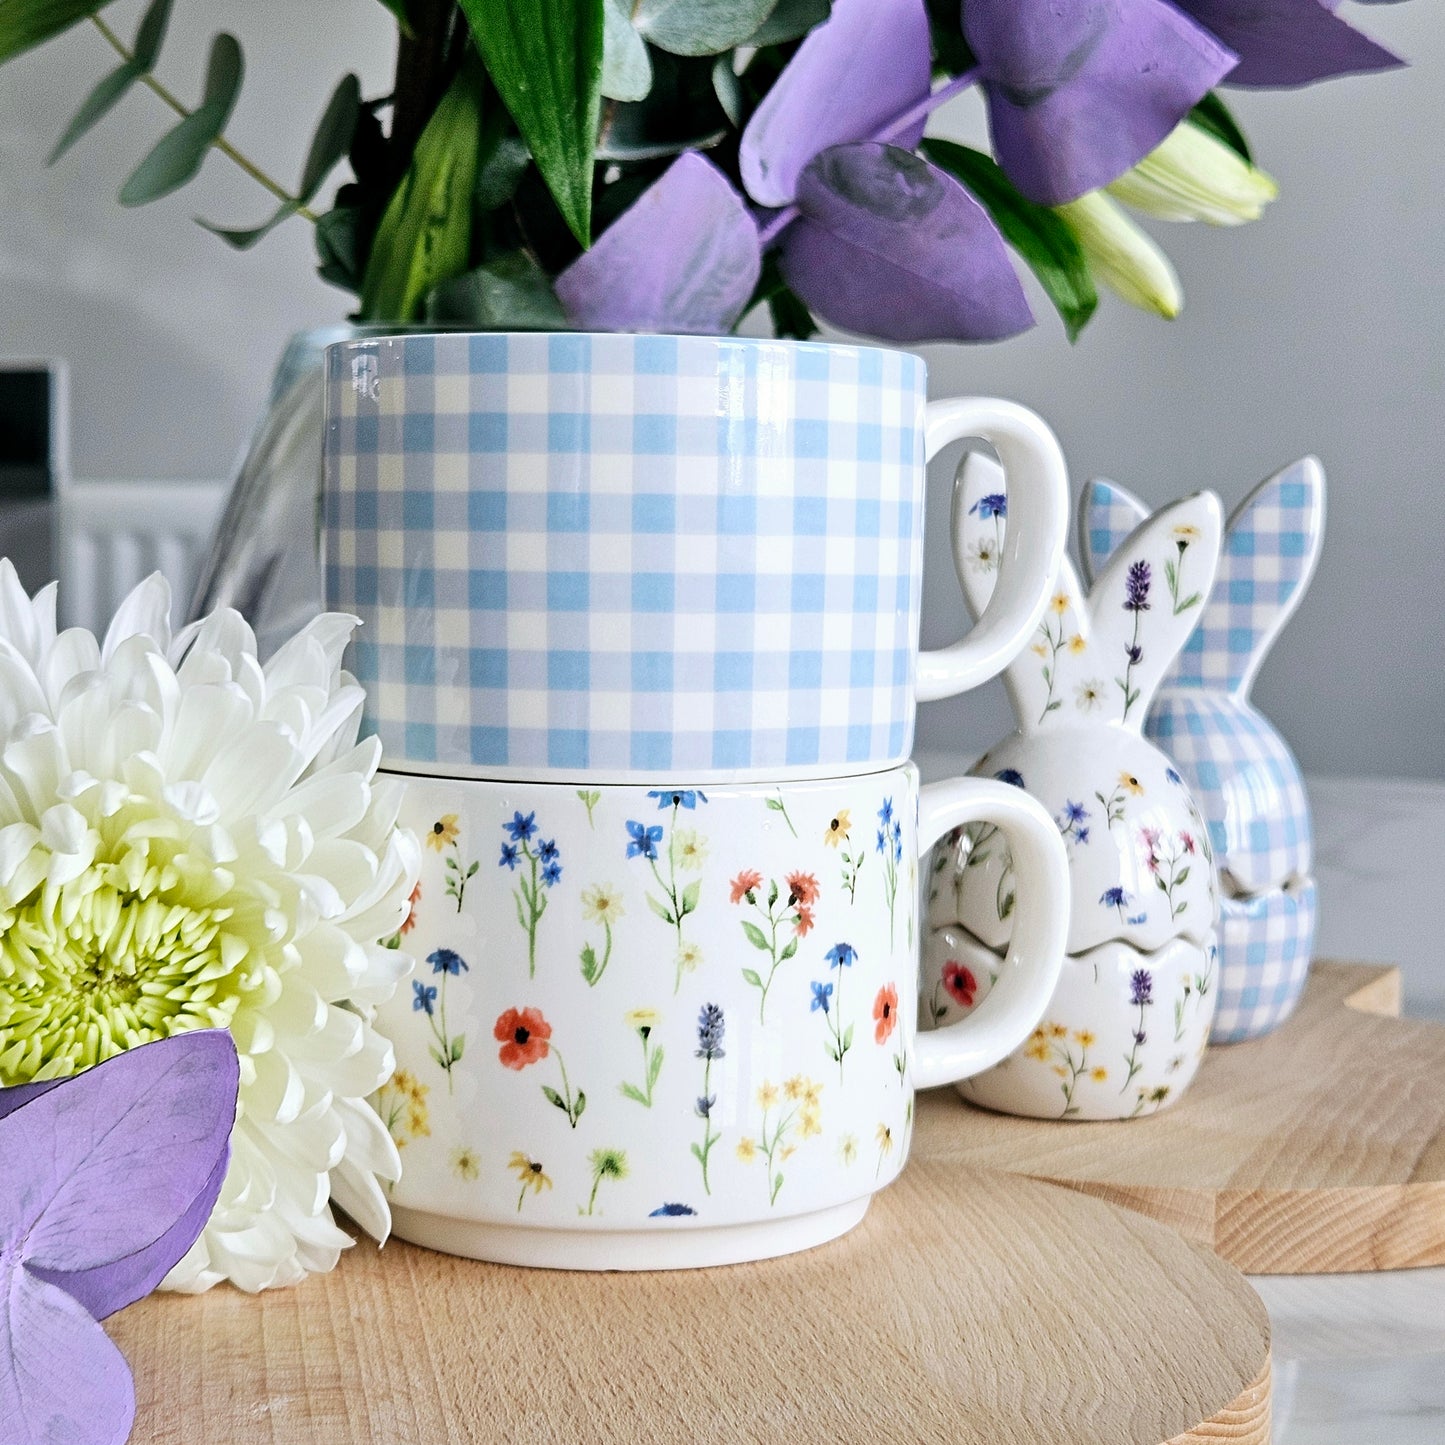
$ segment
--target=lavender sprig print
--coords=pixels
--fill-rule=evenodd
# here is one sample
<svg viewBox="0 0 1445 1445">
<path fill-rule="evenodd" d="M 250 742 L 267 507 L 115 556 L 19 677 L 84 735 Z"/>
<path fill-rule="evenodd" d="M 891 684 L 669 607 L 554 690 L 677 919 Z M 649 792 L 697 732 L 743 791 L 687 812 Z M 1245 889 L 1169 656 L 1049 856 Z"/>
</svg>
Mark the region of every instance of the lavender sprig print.
<svg viewBox="0 0 1445 1445">
<path fill-rule="evenodd" d="M 1133 685 L 1133 669 L 1142 660 L 1143 654 L 1140 642 L 1141 613 L 1150 609 L 1149 597 L 1152 581 L 1152 571 L 1149 563 L 1141 558 L 1130 565 L 1126 579 L 1126 596 L 1122 607 L 1133 614 L 1133 633 L 1131 642 L 1126 646 L 1126 668 L 1124 676 L 1115 680 L 1124 694 L 1123 720 L 1127 720 L 1130 711 L 1139 698 L 1140 690 Z"/>
<path fill-rule="evenodd" d="M 539 838 L 535 810 L 524 816 L 515 810 L 513 819 L 501 824 L 507 837 L 502 844 L 498 865 L 515 873 L 520 864 L 524 869 L 513 892 L 518 920 L 528 938 L 529 977 L 535 976 L 537 928 L 548 905 L 547 892 L 559 882 L 562 874 L 561 854 L 554 840 Z"/>
<path fill-rule="evenodd" d="M 700 1164 L 705 1192 L 710 1196 L 709 1157 L 712 1149 L 721 1137 L 721 1133 L 713 1130 L 711 1112 L 716 1103 L 716 1096 L 711 1090 L 711 1069 L 714 1061 L 726 1056 L 722 1046 L 726 1029 L 724 1010 L 719 1006 L 708 1002 L 700 1010 L 697 1031 L 698 1046 L 694 1056 L 704 1060 L 704 1075 L 702 1093 L 696 1100 L 695 1113 L 704 1123 L 702 1143 L 691 1144 L 691 1152 Z"/>
<path fill-rule="evenodd" d="M 894 815 L 892 796 L 885 798 L 877 814 L 879 825 L 876 837 L 875 851 L 883 860 L 883 886 L 888 905 L 891 944 L 893 938 L 899 865 L 902 859 L 902 832 L 901 823 Z"/>
<path fill-rule="evenodd" d="M 413 980 L 413 1011 L 425 1013 L 436 1042 L 430 1046 L 430 1055 L 446 1074 L 449 1094 L 453 1092 L 453 1068 L 462 1058 L 465 1046 L 464 1034 L 449 1035 L 446 1020 L 446 987 L 448 978 L 470 970 L 468 965 L 453 949 L 437 948 L 426 959 L 440 983 L 433 985 Z"/>
<path fill-rule="evenodd" d="M 1148 1041 L 1145 1026 L 1145 1010 L 1153 1004 L 1153 982 L 1151 973 L 1144 969 L 1134 970 L 1130 980 L 1130 1005 L 1138 1008 L 1138 1019 L 1130 1052 L 1125 1057 L 1127 1076 L 1119 1092 L 1126 1092 L 1132 1080 L 1143 1067 L 1138 1061 L 1139 1049 Z"/>
</svg>

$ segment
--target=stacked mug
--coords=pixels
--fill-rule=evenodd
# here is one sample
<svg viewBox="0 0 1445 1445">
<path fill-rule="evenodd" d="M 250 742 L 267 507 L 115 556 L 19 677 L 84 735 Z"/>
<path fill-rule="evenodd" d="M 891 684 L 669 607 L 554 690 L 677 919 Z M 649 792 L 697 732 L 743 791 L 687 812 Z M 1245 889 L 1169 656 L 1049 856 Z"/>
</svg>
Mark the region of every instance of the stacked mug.
<svg viewBox="0 0 1445 1445">
<path fill-rule="evenodd" d="M 327 350 L 325 540 L 328 604 L 362 619 L 352 658 L 389 770 L 410 776 L 403 819 L 428 845 L 403 943 L 418 971 L 379 1020 L 397 1048 L 398 1072 L 376 1101 L 407 1166 L 392 1196 L 396 1234 L 425 1246 L 501 1262 L 594 1269 L 685 1267 L 766 1257 L 816 1245 L 849 1229 L 904 1164 L 917 1089 L 954 1082 L 989 1067 L 1022 1043 L 1045 1009 L 1058 979 L 1068 923 L 1068 873 L 1058 828 L 1038 804 L 1002 782 L 956 779 L 921 788 L 910 758 L 916 701 L 960 693 L 1001 671 L 1037 628 L 1062 551 L 1068 511 L 1064 467 L 1054 438 L 1034 414 L 1002 401 L 927 402 L 920 358 L 868 347 L 697 337 L 447 333 L 349 341 Z M 972 821 L 1001 827 L 1017 863 L 1019 922 L 987 1005 L 938 1033 L 917 1034 L 918 860 L 943 834 Z M 958 645 L 919 654 L 925 460 L 963 436 L 989 442 L 1008 473 L 1011 516 L 998 584 L 986 613 Z"/>
</svg>

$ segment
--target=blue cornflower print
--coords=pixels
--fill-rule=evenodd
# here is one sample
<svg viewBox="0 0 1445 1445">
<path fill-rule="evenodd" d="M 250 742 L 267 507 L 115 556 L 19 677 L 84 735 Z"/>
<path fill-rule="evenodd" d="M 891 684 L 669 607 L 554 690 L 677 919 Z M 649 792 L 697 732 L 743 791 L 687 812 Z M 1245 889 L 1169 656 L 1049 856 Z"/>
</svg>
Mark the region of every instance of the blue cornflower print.
<svg viewBox="0 0 1445 1445">
<path fill-rule="evenodd" d="M 1111 907 L 1117 910 L 1122 921 L 1124 910 L 1130 902 L 1132 896 L 1122 886 L 1116 885 L 1105 890 L 1101 895 L 1099 901 L 1101 906 Z"/>
<path fill-rule="evenodd" d="M 647 796 L 658 800 L 658 810 L 681 807 L 690 810 L 695 809 L 697 802 L 708 803 L 707 795 L 699 789 L 661 790 L 648 790 Z"/>
<path fill-rule="evenodd" d="M 881 855 L 885 855 L 887 851 L 888 841 L 886 831 L 880 828 L 877 833 L 875 851 Z"/>
<path fill-rule="evenodd" d="M 848 942 L 838 942 L 824 954 L 824 958 L 831 968 L 838 970 L 836 982 L 836 1008 L 830 1010 L 829 1003 L 835 992 L 835 983 L 831 981 L 825 984 L 813 983 L 814 998 L 812 1010 L 822 1007 L 828 1032 L 827 1050 L 830 1058 L 839 1065 L 840 1081 L 843 1075 L 843 1061 L 853 1042 L 854 1024 L 843 1025 L 843 970 L 852 966 L 857 958 L 856 949 Z"/>
<path fill-rule="evenodd" d="M 513 842 L 519 843 L 528 841 L 533 835 L 535 831 L 535 810 L 524 817 L 519 811 L 514 811 L 514 818 L 510 821 L 504 821 L 502 826 L 510 835 Z"/>
<path fill-rule="evenodd" d="M 892 831 L 892 839 L 895 864 L 900 863 L 902 856 L 902 831 L 900 822 L 895 820 Z"/>
<path fill-rule="evenodd" d="M 517 845 L 503 842 L 498 866 L 506 866 L 509 870 L 514 871 L 519 860 L 519 850 Z"/>
<path fill-rule="evenodd" d="M 424 1011 L 429 1017 L 433 1014 L 438 992 L 436 985 L 427 985 L 414 979 L 413 984 L 414 995 L 413 1000 L 413 1011 Z"/>
<path fill-rule="evenodd" d="M 428 955 L 426 962 L 432 965 L 434 973 L 444 973 L 457 976 L 464 971 L 469 971 L 469 966 L 456 952 L 447 948 L 439 948 Z"/>
<path fill-rule="evenodd" d="M 695 1216 L 697 1211 L 690 1206 L 683 1203 L 667 1202 L 650 1212 L 649 1217 L 672 1217 Z"/>
<path fill-rule="evenodd" d="M 1005 493 L 991 493 L 980 497 L 968 508 L 968 514 L 977 516 L 982 520 L 1007 517 L 1007 498 Z"/>
<path fill-rule="evenodd" d="M 1064 839 L 1079 845 L 1085 845 L 1089 842 L 1090 831 L 1086 824 L 1091 815 L 1084 805 L 1066 799 L 1064 807 L 1056 822 Z"/>
<path fill-rule="evenodd" d="M 1082 827 L 1075 830 L 1075 841 L 1080 845 L 1087 845 L 1090 837 L 1090 829 L 1087 827 Z"/>
<path fill-rule="evenodd" d="M 833 968 L 843 967 L 851 967 L 857 957 L 856 951 L 852 945 L 846 942 L 838 942 L 825 954 L 825 958 Z"/>
<path fill-rule="evenodd" d="M 560 881 L 562 870 L 561 864 L 554 860 L 544 867 L 541 874 L 541 879 L 544 885 L 550 888 Z"/>
<path fill-rule="evenodd" d="M 826 1013 L 829 1011 L 831 997 L 835 988 L 831 982 L 826 983 L 811 981 L 812 997 L 809 1011 L 816 1011 L 820 1009 Z"/>
<path fill-rule="evenodd" d="M 1023 775 L 1017 769 L 1007 768 L 996 772 L 995 778 L 1003 783 L 1025 790 L 1026 784 Z"/>
<path fill-rule="evenodd" d="M 541 840 L 538 846 L 538 859 L 544 864 L 560 859 L 560 853 L 555 840 Z"/>
<path fill-rule="evenodd" d="M 1066 799 L 1063 811 L 1063 816 L 1066 826 L 1073 827 L 1087 821 L 1090 815 L 1084 805 Z"/>
<path fill-rule="evenodd" d="M 652 861 L 658 857 L 657 846 L 663 835 L 663 829 L 661 825 L 648 826 L 636 821 L 628 820 L 626 824 L 629 836 L 626 853 L 627 858 L 642 857 Z"/>
<path fill-rule="evenodd" d="M 542 839 L 538 833 L 535 810 L 523 815 L 518 809 L 510 821 L 503 821 L 502 828 L 511 840 L 502 843 L 499 864 L 511 871 L 523 870 L 513 890 L 518 920 L 528 936 L 529 977 L 535 976 L 537 928 L 547 906 L 545 891 L 560 882 L 562 871 L 560 850 L 555 839 Z"/>
<path fill-rule="evenodd" d="M 893 821 L 893 803 L 890 796 L 884 800 L 877 814 L 883 829 L 887 830 Z"/>
<path fill-rule="evenodd" d="M 722 1136 L 712 1129 L 711 1110 L 716 1101 L 716 1094 L 710 1091 L 711 1069 L 714 1061 L 725 1057 L 722 1045 L 726 1029 L 724 1011 L 717 1004 L 707 1003 L 699 1011 L 697 1034 L 698 1045 L 695 1056 L 704 1059 L 704 1073 L 702 1094 L 697 1098 L 695 1111 L 704 1124 L 703 1141 L 691 1143 L 691 1151 L 700 1164 L 705 1192 L 711 1194 L 708 1172 L 710 1151 Z"/>
<path fill-rule="evenodd" d="M 903 854 L 901 821 L 894 818 L 893 799 L 889 797 L 884 800 L 877 814 L 880 823 L 876 840 L 876 851 L 883 859 L 882 881 L 888 904 L 890 925 L 890 944 L 893 934 L 899 867 Z"/>
</svg>

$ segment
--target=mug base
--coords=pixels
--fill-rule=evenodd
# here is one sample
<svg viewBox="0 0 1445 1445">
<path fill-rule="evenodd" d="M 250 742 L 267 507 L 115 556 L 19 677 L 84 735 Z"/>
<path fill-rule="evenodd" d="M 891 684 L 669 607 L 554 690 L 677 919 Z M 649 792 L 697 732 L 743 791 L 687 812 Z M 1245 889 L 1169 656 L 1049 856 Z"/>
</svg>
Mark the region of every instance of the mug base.
<svg viewBox="0 0 1445 1445">
<path fill-rule="evenodd" d="M 472 1221 L 399 1206 L 392 1207 L 392 1233 L 396 1238 L 440 1252 L 495 1263 L 537 1268 L 589 1271 L 643 1271 L 699 1268 L 763 1260 L 806 1250 L 840 1237 L 863 1220 L 872 1195 L 840 1205 L 784 1219 L 715 1227 L 605 1231 L 537 1228 Z"/>
</svg>

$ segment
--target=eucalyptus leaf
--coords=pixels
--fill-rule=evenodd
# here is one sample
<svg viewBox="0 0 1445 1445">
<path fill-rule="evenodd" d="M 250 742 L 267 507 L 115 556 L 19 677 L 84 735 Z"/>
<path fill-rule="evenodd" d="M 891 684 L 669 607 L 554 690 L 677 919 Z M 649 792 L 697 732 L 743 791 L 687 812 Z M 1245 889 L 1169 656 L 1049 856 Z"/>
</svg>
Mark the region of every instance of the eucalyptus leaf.
<svg viewBox="0 0 1445 1445">
<path fill-rule="evenodd" d="M 590 244 L 593 152 L 598 125 L 604 29 L 602 0 L 461 0 L 462 9 L 495 88 L 513 117 L 569 227 L 583 246 Z"/>
<path fill-rule="evenodd" d="M 525 144 L 518 136 L 499 136 L 491 145 L 484 142 L 479 148 L 478 167 L 473 195 L 474 206 L 477 211 L 484 212 L 496 209 L 511 201 L 520 180 L 532 160 Z M 490 129 L 489 117 L 483 132 Z"/>
<path fill-rule="evenodd" d="M 471 204 L 481 120 L 482 78 L 474 58 L 459 70 L 420 137 L 406 173 L 387 206 L 376 233 L 362 283 L 361 314 L 367 320 L 410 321 L 416 317 L 427 295 L 439 284 L 467 269 L 471 234 Z"/>
<path fill-rule="evenodd" d="M 1008 242 L 1030 267 L 1061 316 L 1070 342 L 1075 340 L 1094 313 L 1099 300 L 1083 249 L 1073 232 L 1053 210 L 1023 198 L 991 156 L 946 140 L 924 139 L 921 149 L 928 159 L 959 179 L 985 208 Z"/>
<path fill-rule="evenodd" d="M 437 286 L 426 300 L 425 320 L 443 324 L 463 323 L 480 330 L 565 330 L 568 321 L 548 278 L 532 257 L 522 251 L 507 253 Z"/>
<path fill-rule="evenodd" d="M 58 160 L 117 104 L 144 72 L 136 64 L 127 62 L 107 74 L 91 91 L 73 116 L 66 129 L 47 158 L 46 165 L 52 165 Z"/>
<path fill-rule="evenodd" d="M 600 86 L 601 94 L 614 100 L 635 101 L 645 97 L 652 84 L 652 68 L 645 43 L 633 25 L 629 0 L 604 0 L 604 36 L 602 70 Z"/>
<path fill-rule="evenodd" d="M 633 9 L 633 22 L 640 33 L 655 46 L 675 54 L 690 56 L 712 56 L 741 44 L 761 26 L 778 0 L 636 0 Z"/>
<path fill-rule="evenodd" d="M 0 0 L 0 64 L 47 40 L 104 9 L 113 0 Z"/>
<path fill-rule="evenodd" d="M 241 252 L 250 249 L 273 230 L 300 210 L 300 205 L 294 201 L 284 203 L 264 222 L 253 228 L 229 228 L 220 226 L 197 217 L 197 224 Z"/>
<path fill-rule="evenodd" d="M 1216 90 L 1206 94 L 1189 114 L 1188 119 L 1227 146 L 1248 163 L 1253 164 L 1253 157 L 1247 139 L 1232 113 Z"/>
<path fill-rule="evenodd" d="M 732 133 L 733 125 L 718 95 L 714 77 L 715 62 L 708 58 L 676 57 L 660 51 L 653 56 L 653 83 L 646 97 L 635 103 L 611 102 L 604 109 L 596 150 L 597 159 L 626 163 L 677 156 L 688 150 L 707 150 Z"/>
<path fill-rule="evenodd" d="M 744 122 L 745 100 L 740 81 L 733 67 L 731 54 L 723 54 L 716 58 L 711 71 L 714 93 L 723 112 L 734 127 L 741 128 Z"/>
<path fill-rule="evenodd" d="M 149 203 L 182 187 L 197 174 L 211 146 L 222 133 L 236 103 L 244 74 L 244 57 L 237 38 L 224 31 L 214 38 L 209 55 L 205 88 L 201 105 L 159 140 L 121 188 L 119 199 L 125 207 Z"/>
<path fill-rule="evenodd" d="M 787 42 L 799 38 L 830 16 L 832 0 L 778 0 L 771 12 L 754 33 L 743 42 L 749 49 Z"/>
<path fill-rule="evenodd" d="M 360 209 L 350 206 L 338 206 L 320 217 L 315 227 L 315 243 L 319 261 L 318 274 L 329 283 L 354 291 L 359 291 L 362 279 L 358 261 L 357 234 L 360 217 Z"/>
<path fill-rule="evenodd" d="M 154 0 L 143 15 L 138 27 L 132 49 L 133 62 L 145 73 L 153 70 L 158 60 L 168 26 L 174 0 Z"/>
<path fill-rule="evenodd" d="M 329 173 L 348 153 L 356 127 L 361 105 L 360 82 L 354 74 L 347 73 L 338 84 L 330 98 L 312 139 L 301 177 L 298 198 L 303 205 L 310 202 Z"/>
</svg>

